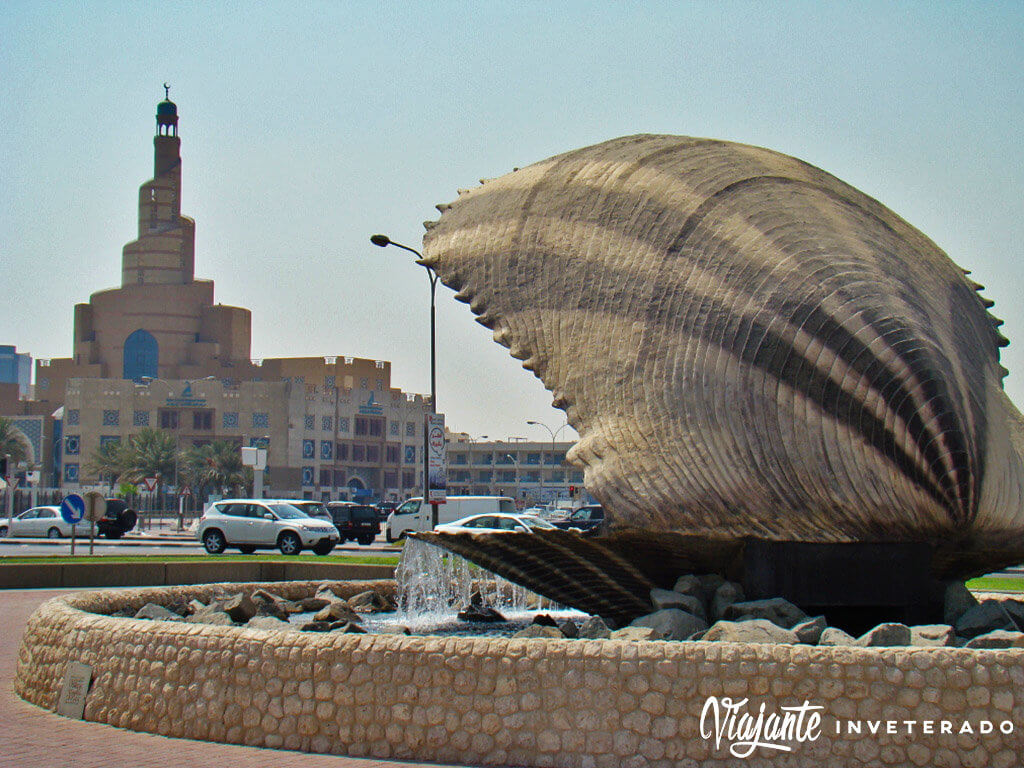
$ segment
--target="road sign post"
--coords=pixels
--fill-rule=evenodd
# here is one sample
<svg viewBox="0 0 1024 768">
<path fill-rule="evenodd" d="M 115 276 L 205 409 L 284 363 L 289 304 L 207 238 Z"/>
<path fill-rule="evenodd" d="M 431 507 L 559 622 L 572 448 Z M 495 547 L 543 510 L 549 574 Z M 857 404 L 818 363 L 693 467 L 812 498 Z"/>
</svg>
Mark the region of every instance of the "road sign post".
<svg viewBox="0 0 1024 768">
<path fill-rule="evenodd" d="M 84 499 L 79 494 L 70 494 L 62 500 L 60 507 L 60 511 L 62 518 L 72 526 L 71 531 L 71 536 L 70 555 L 75 556 L 76 525 L 84 518 L 86 510 L 86 504 Z"/>
<path fill-rule="evenodd" d="M 87 492 L 84 497 L 85 505 L 85 516 L 90 522 L 90 556 L 94 551 L 95 523 L 104 517 L 107 507 L 107 503 L 103 494 L 97 491 L 93 490 Z"/>
</svg>

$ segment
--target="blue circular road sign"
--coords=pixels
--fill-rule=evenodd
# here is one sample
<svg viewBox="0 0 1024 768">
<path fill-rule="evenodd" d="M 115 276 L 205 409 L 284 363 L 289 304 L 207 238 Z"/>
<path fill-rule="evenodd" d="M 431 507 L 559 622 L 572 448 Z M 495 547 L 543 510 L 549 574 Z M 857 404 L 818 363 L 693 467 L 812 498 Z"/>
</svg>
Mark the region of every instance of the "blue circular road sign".
<svg viewBox="0 0 1024 768">
<path fill-rule="evenodd" d="M 75 494 L 70 494 L 62 500 L 60 507 L 61 517 L 70 525 L 75 525 L 83 519 L 85 511 L 85 502 L 81 495 Z"/>
</svg>

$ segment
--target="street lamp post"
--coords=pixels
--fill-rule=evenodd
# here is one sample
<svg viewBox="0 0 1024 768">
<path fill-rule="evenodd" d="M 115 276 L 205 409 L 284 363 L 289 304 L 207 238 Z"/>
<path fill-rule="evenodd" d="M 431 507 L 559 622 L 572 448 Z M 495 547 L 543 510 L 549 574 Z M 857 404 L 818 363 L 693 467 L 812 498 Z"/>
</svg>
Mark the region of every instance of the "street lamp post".
<svg viewBox="0 0 1024 768">
<path fill-rule="evenodd" d="M 431 266 L 424 263 L 422 254 L 414 248 L 392 241 L 387 235 L 375 234 L 370 237 L 371 243 L 379 247 L 394 246 L 412 253 L 417 257 L 417 263 L 424 267 L 427 271 L 430 284 L 430 363 L 431 391 L 430 402 L 431 414 L 436 414 L 436 328 L 435 299 L 438 276 Z M 429 497 L 428 458 L 429 451 L 428 432 L 424 424 L 423 465 L 423 502 L 426 503 Z M 431 504 L 432 528 L 438 524 L 438 509 L 437 504 Z"/>
<path fill-rule="evenodd" d="M 555 452 L 555 446 L 556 436 L 564 429 L 568 426 L 568 422 L 563 423 L 557 430 L 553 430 L 544 423 L 533 420 L 527 420 L 526 423 L 533 426 L 540 426 L 546 429 L 549 433 L 551 437 L 551 448 L 552 456 Z M 544 484 L 544 463 L 542 457 L 540 472 L 540 495 L 543 502 Z"/>
</svg>

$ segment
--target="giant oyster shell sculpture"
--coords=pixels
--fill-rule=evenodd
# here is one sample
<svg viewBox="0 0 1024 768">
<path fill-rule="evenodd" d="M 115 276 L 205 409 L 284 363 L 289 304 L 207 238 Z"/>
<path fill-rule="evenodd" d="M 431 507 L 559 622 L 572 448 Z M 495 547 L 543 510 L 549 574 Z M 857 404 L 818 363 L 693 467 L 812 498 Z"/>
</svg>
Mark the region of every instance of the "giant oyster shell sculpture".
<svg viewBox="0 0 1024 768">
<path fill-rule="evenodd" d="M 809 542 L 925 541 L 946 553 L 937 576 L 979 571 L 1024 558 L 1023 420 L 1003 391 L 999 347 L 1006 344 L 976 285 L 927 237 L 875 200 L 814 166 L 767 149 L 720 141 L 676 136 L 636 135 L 561 154 L 464 192 L 427 226 L 423 263 L 432 267 L 506 347 L 543 381 L 580 436 L 568 459 L 585 468 L 586 487 L 602 502 L 615 527 L 654 539 L 660 532 L 676 532 L 719 543 L 749 538 Z"/>
</svg>

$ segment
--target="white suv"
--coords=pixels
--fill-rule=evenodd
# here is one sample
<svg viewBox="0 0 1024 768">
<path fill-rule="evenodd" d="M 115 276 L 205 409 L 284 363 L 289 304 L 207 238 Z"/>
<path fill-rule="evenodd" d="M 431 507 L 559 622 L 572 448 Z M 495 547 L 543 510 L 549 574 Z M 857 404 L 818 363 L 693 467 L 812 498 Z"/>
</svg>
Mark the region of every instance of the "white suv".
<svg viewBox="0 0 1024 768">
<path fill-rule="evenodd" d="M 196 535 L 210 554 L 219 554 L 229 547 L 237 547 L 244 554 L 250 554 L 258 548 L 279 548 L 283 555 L 297 555 L 307 546 L 318 555 L 327 555 L 338 542 L 340 537 L 334 525 L 326 521 L 310 517 L 299 509 L 286 502 L 266 499 L 229 499 L 216 502 L 207 509 L 197 526 Z"/>
</svg>

